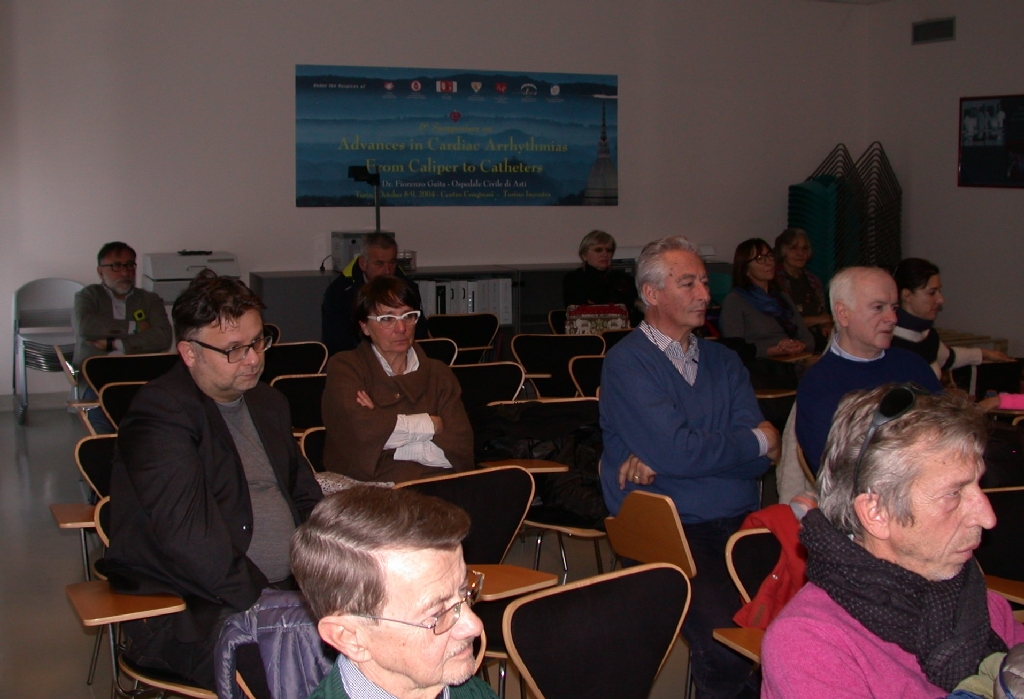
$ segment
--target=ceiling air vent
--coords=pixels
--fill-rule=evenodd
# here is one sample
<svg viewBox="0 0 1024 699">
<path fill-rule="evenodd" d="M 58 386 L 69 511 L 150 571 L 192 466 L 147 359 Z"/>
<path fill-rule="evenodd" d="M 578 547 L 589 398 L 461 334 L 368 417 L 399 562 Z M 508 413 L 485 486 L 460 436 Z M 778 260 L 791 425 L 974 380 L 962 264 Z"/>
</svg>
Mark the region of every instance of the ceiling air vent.
<svg viewBox="0 0 1024 699">
<path fill-rule="evenodd" d="M 935 42 L 953 40 L 955 39 L 955 17 L 951 17 L 941 19 L 931 20 L 913 23 L 912 28 L 912 44 L 930 43 Z"/>
</svg>

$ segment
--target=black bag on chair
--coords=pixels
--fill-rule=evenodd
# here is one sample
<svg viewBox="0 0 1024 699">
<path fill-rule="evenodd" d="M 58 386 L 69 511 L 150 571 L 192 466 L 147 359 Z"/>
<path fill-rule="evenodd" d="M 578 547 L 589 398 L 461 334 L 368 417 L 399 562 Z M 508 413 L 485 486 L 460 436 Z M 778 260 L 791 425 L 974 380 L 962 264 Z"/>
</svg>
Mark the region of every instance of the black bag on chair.
<svg viewBox="0 0 1024 699">
<path fill-rule="evenodd" d="M 568 465 L 569 472 L 535 475 L 538 501 L 536 507 L 544 507 L 545 521 L 558 520 L 565 525 L 589 528 L 603 528 L 603 522 L 608 513 L 601 491 L 599 465 L 603 445 L 598 419 L 598 406 L 596 400 L 561 403 L 528 402 L 486 407 L 474 423 L 477 462 L 507 459 L 544 459 Z"/>
</svg>

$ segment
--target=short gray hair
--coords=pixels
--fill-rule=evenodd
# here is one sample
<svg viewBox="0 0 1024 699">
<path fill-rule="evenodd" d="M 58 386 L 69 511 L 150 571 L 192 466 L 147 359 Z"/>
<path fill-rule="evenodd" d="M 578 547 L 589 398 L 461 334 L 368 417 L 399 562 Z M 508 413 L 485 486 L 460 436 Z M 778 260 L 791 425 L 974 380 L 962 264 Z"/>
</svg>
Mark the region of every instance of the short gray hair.
<svg viewBox="0 0 1024 699">
<path fill-rule="evenodd" d="M 663 238 L 646 244 L 636 260 L 636 286 L 638 294 L 638 306 L 646 312 L 647 304 L 642 290 L 645 284 L 657 289 L 663 289 L 668 272 L 664 263 L 664 256 L 671 251 L 689 252 L 699 256 L 699 249 L 684 236 L 677 235 Z"/>
<path fill-rule="evenodd" d="M 393 489 L 359 485 L 326 497 L 316 506 L 308 520 L 296 529 L 291 538 L 290 564 L 293 574 L 317 619 L 342 614 L 378 615 L 387 601 L 387 577 L 382 560 L 382 553 L 399 550 L 456 550 L 469 532 L 470 520 L 465 512 L 453 504 L 406 488 Z"/>
<path fill-rule="evenodd" d="M 397 243 L 394 237 L 386 233 L 378 232 L 372 232 L 364 235 L 361 247 L 361 254 L 365 256 L 371 247 L 379 248 L 384 250 L 397 249 Z"/>
<path fill-rule="evenodd" d="M 890 278 L 888 271 L 880 267 L 868 266 L 854 266 L 842 269 L 833 276 L 829 283 L 828 291 L 830 302 L 830 310 L 833 317 L 835 317 L 837 304 L 841 302 L 848 307 L 853 305 L 854 301 L 855 289 L 867 274 L 881 273 Z"/>
<path fill-rule="evenodd" d="M 905 526 L 914 522 L 909 491 L 923 464 L 936 454 L 954 451 L 967 458 L 982 461 L 987 437 L 987 423 L 981 410 L 963 392 L 953 391 L 938 395 L 918 395 L 912 408 L 903 415 L 880 426 L 873 437 L 861 466 L 858 485 L 853 482 L 855 465 L 875 412 L 885 394 L 897 385 L 891 383 L 871 390 L 851 392 L 844 397 L 835 414 L 826 444 L 817 483 L 819 506 L 826 518 L 842 533 L 860 538 L 864 531 L 853 504 L 860 493 L 878 494 L 880 508 Z"/>
</svg>

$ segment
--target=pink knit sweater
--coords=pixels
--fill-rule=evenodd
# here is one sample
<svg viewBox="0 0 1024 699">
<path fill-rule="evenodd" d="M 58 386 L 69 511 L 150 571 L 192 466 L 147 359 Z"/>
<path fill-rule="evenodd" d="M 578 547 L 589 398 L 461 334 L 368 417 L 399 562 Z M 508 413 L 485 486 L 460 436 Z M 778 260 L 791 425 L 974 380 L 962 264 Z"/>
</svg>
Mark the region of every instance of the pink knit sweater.
<svg viewBox="0 0 1024 699">
<path fill-rule="evenodd" d="M 930 683 L 921 670 L 916 658 L 893 643 L 883 641 L 866 629 L 816 585 L 808 583 L 790 602 L 768 628 L 762 644 L 763 681 L 761 699 L 808 699 L 867 698 L 935 699 L 948 695 L 943 689 Z M 1008 602 L 994 593 L 988 592 L 988 606 L 993 628 L 1009 647 L 1024 642 L 1024 626 L 1014 620 Z"/>
</svg>

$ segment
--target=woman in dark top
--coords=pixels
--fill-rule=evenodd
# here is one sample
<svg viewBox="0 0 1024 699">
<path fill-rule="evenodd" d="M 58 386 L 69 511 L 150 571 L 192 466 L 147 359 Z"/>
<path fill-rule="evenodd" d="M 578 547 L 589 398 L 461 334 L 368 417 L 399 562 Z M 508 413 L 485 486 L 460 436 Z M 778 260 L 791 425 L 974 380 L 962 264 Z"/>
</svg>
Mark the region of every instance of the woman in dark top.
<svg viewBox="0 0 1024 699">
<path fill-rule="evenodd" d="M 758 358 L 773 358 L 799 354 L 813 349 L 813 339 L 789 296 L 781 291 L 775 283 L 775 268 L 774 253 L 766 241 L 754 237 L 739 244 L 734 255 L 733 287 L 723 301 L 719 327 L 724 337 L 738 337 L 755 346 Z"/>
<path fill-rule="evenodd" d="M 944 299 L 941 291 L 942 285 L 938 267 L 929 261 L 918 258 L 908 258 L 901 261 L 893 271 L 900 299 L 900 307 L 897 311 L 897 322 L 892 341 L 892 346 L 907 349 L 918 354 L 930 364 L 936 375 L 940 377 L 943 370 L 951 370 L 963 366 L 980 364 L 984 361 L 1007 361 L 1012 359 L 1002 352 L 977 348 L 951 348 L 941 342 L 933 325 L 938 313 L 942 310 Z"/>
<path fill-rule="evenodd" d="M 632 324 L 636 325 L 642 317 L 636 306 L 637 294 L 634 278 L 622 271 L 612 269 L 611 265 L 616 247 L 615 239 L 605 231 L 595 230 L 587 234 L 581 241 L 578 253 L 583 263 L 582 268 L 567 273 L 563 280 L 563 300 L 566 306 L 617 303 L 624 304 L 629 312 Z"/>
<path fill-rule="evenodd" d="M 790 297 L 814 338 L 814 351 L 821 353 L 826 346 L 833 322 L 826 303 L 824 289 L 820 279 L 805 269 L 813 254 L 805 230 L 797 228 L 787 228 L 775 239 L 775 254 L 777 262 L 775 280 L 781 290 Z"/>
</svg>

